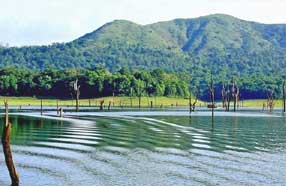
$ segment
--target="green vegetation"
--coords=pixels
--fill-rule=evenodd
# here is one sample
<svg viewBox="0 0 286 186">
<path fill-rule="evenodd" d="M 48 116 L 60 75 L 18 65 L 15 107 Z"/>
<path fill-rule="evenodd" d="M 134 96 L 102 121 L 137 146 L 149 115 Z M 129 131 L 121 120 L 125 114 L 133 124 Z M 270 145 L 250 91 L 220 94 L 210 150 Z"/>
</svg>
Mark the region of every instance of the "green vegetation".
<svg viewBox="0 0 286 186">
<path fill-rule="evenodd" d="M 164 106 L 172 106 L 170 105 L 177 106 L 175 105 L 182 106 L 186 106 L 190 103 L 189 102 L 188 98 L 178 97 L 142 97 L 142 99 L 141 106 L 145 107 L 150 106 L 151 101 L 153 102 L 153 106 L 160 107 L 161 105 Z M 131 98 L 129 97 L 102 97 L 98 98 L 86 99 L 81 99 L 80 101 L 80 105 L 83 106 L 99 106 L 99 102 L 104 99 L 104 105 L 108 105 L 111 100 L 113 106 L 113 102 L 114 102 L 114 106 L 130 106 L 131 104 Z M 20 106 L 39 106 L 41 103 L 41 99 L 33 97 L 0 97 L 0 100 L 7 99 L 8 99 L 9 103 L 9 105 Z M 57 100 L 55 99 L 50 99 L 46 98 L 44 99 L 43 100 L 43 105 L 46 106 L 56 106 L 57 104 Z M 59 105 L 70 106 L 75 106 L 75 100 L 59 100 Z M 132 97 L 132 106 L 134 107 L 138 107 L 138 98 L 134 97 Z M 199 101 L 198 104 L 199 105 L 204 103 Z"/>
<path fill-rule="evenodd" d="M 142 107 L 150 107 L 150 102 L 152 101 L 154 106 L 158 107 L 163 106 L 172 106 L 170 105 L 177 106 L 175 105 L 182 106 L 188 106 L 189 102 L 189 98 L 177 97 L 161 97 L 163 96 L 155 97 L 148 97 L 144 96 L 141 103 Z M 114 103 L 114 106 L 131 106 L 131 97 L 121 96 L 123 97 L 103 97 L 88 99 L 80 99 L 80 106 L 97 106 L 98 108 L 100 100 L 104 100 L 104 105 L 108 106 L 109 102 Z M 10 97 L 0 97 L 0 101 L 6 99 L 9 101 L 9 105 L 16 106 L 39 106 L 41 103 L 41 99 L 34 97 L 14 97 L 8 96 Z M 267 103 L 267 100 L 263 99 L 258 100 L 244 100 L 243 105 L 245 107 L 258 107 L 262 109 L 263 105 Z M 43 98 L 43 106 L 57 106 L 57 99 L 49 98 Z M 70 106 L 75 106 L 75 100 L 67 99 L 69 100 L 58 100 L 59 105 Z M 282 108 L 282 100 L 274 100 L 274 108 Z M 132 107 L 138 107 L 138 97 L 132 97 Z M 197 107 L 202 106 L 206 107 L 206 103 L 198 100 Z M 242 105 L 242 101 L 240 101 L 238 105 Z M 217 105 L 221 105 L 220 101 Z M 232 105 L 231 108 L 232 110 Z"/>
<path fill-rule="evenodd" d="M 87 68 L 91 69 L 100 68 L 106 68 L 111 72 L 117 72 L 125 66 L 134 72 L 141 69 L 151 71 L 159 68 L 170 73 L 177 73 L 186 82 L 192 79 L 192 86 L 200 90 L 200 99 L 209 100 L 208 87 L 211 74 L 213 74 L 216 92 L 216 98 L 220 99 L 220 90 L 223 84 L 227 84 L 231 78 L 235 77 L 240 86 L 241 96 L 245 99 L 253 99 L 266 98 L 266 92 L 270 89 L 274 91 L 276 99 L 281 96 L 281 79 L 286 70 L 286 25 L 269 25 L 243 21 L 227 15 L 213 15 L 192 19 L 178 19 L 171 21 L 142 26 L 128 21 L 119 20 L 106 24 L 99 29 L 69 43 L 55 44 L 47 46 L 17 47 L 8 48 L 0 47 L 0 67 L 10 66 L 16 68 L 33 70 Z M 27 88 L 28 93 L 22 95 L 32 95 Z M 30 75 L 26 81 L 32 81 Z"/>
<path fill-rule="evenodd" d="M 73 86 L 73 82 L 77 79 L 80 86 L 80 98 L 91 98 L 113 96 L 127 96 L 138 97 L 147 96 L 151 97 L 160 96 L 172 96 L 189 97 L 189 91 L 188 84 L 175 75 L 166 73 L 161 70 L 155 70 L 150 72 L 146 71 L 137 71 L 132 73 L 127 69 L 121 69 L 120 71 L 112 73 L 105 69 L 97 69 L 91 70 L 87 69 L 75 70 L 56 70 L 50 69 L 39 72 L 8 68 L 0 70 L 0 94 L 3 96 L 24 96 L 47 97 L 66 99 L 75 99 L 75 94 Z"/>
<path fill-rule="evenodd" d="M 262 109 L 264 103 L 265 105 L 267 104 L 267 100 L 245 100 L 243 103 L 244 106 L 247 107 L 261 107 Z M 280 100 L 275 100 L 274 103 L 274 107 L 277 108 L 282 108 L 282 101 Z"/>
</svg>

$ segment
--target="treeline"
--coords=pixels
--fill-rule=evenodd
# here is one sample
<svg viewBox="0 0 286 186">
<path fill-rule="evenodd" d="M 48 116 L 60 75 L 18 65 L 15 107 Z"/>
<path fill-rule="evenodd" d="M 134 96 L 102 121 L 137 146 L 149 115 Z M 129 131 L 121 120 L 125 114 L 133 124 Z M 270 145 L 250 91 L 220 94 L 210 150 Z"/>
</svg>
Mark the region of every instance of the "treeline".
<svg viewBox="0 0 286 186">
<path fill-rule="evenodd" d="M 185 96 L 183 97 L 189 96 L 189 87 L 187 83 L 174 74 L 168 74 L 159 69 L 151 71 L 142 71 L 130 72 L 126 67 L 116 72 L 112 73 L 106 69 L 102 68 L 92 69 L 73 69 L 65 70 L 47 69 L 43 71 L 32 71 L 20 69 L 15 69 L 7 67 L 0 70 L 0 96 L 33 96 L 52 97 L 64 99 L 74 98 L 73 84 L 77 79 L 80 86 L 80 98 L 90 98 L 108 96 Z"/>
</svg>

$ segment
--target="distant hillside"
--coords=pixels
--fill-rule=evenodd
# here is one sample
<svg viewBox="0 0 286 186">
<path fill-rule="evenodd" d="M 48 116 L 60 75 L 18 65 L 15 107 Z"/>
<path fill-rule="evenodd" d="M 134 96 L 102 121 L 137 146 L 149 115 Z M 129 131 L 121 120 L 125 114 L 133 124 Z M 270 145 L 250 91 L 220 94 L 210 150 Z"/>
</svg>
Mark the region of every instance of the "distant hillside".
<svg viewBox="0 0 286 186">
<path fill-rule="evenodd" d="M 208 79 L 211 73 L 213 73 L 217 82 L 224 82 L 229 80 L 234 74 L 239 76 L 242 79 L 241 84 L 247 89 L 253 91 L 255 87 L 251 87 L 251 82 L 257 82 L 262 89 L 266 90 L 270 87 L 279 90 L 276 83 L 286 70 L 286 25 L 269 25 L 245 21 L 226 15 L 217 14 L 193 19 L 179 19 L 142 26 L 125 20 L 117 20 L 110 23 L 106 24 L 97 30 L 71 42 L 63 44 L 56 44 L 48 46 L 12 48 L 0 48 L 0 67 L 9 66 L 39 70 L 47 68 L 86 68 L 105 67 L 113 71 L 115 71 L 123 67 L 127 67 L 131 69 L 153 69 L 160 68 L 172 72 L 176 72 L 192 74 L 193 80 L 196 85 L 206 85 Z"/>
</svg>

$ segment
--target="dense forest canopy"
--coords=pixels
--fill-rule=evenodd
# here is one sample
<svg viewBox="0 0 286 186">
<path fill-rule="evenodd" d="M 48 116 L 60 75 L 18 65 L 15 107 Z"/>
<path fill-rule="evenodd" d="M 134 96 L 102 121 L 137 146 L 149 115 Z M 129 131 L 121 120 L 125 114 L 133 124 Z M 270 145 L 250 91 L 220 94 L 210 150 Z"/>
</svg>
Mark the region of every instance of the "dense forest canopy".
<svg viewBox="0 0 286 186">
<path fill-rule="evenodd" d="M 77 79 L 80 86 L 80 92 L 81 98 L 91 98 L 107 96 L 134 96 L 132 97 L 141 96 L 180 96 L 185 97 L 189 96 L 188 84 L 186 82 L 182 81 L 175 75 L 165 73 L 161 70 L 145 71 L 138 71 L 131 73 L 126 67 L 117 72 L 112 73 L 105 69 L 96 69 L 66 70 L 60 70 L 48 69 L 40 72 L 38 71 L 32 71 L 8 68 L 5 68 L 0 71 L 0 94 L 7 96 L 25 96 L 52 97 L 66 99 L 74 98 L 73 84 Z"/>
<path fill-rule="evenodd" d="M 106 69 L 112 73 L 117 72 L 123 68 L 129 68 L 132 72 L 145 70 L 150 71 L 160 69 L 168 73 L 175 74 L 188 84 L 190 79 L 192 89 L 199 89 L 201 98 L 208 99 L 208 86 L 211 73 L 216 84 L 216 94 L 219 99 L 221 84 L 229 84 L 232 77 L 236 78 L 241 88 L 241 97 L 246 98 L 265 98 L 268 90 L 274 90 L 277 98 L 281 93 L 280 83 L 286 70 L 286 25 L 269 25 L 245 21 L 226 15 L 211 15 L 194 19 L 179 19 L 142 26 L 128 21 L 119 20 L 106 24 L 97 30 L 71 42 L 54 44 L 46 46 L 14 47 L 0 47 L 0 68 L 9 66 L 16 69 L 26 69 L 45 72 L 49 69 Z M 32 74 L 25 71 L 26 81 L 30 81 Z M 27 93 L 23 92 L 18 95 L 31 95 L 27 89 Z M 10 95 L 19 94 L 11 90 Z M 47 84 L 41 86 L 51 86 Z"/>
</svg>

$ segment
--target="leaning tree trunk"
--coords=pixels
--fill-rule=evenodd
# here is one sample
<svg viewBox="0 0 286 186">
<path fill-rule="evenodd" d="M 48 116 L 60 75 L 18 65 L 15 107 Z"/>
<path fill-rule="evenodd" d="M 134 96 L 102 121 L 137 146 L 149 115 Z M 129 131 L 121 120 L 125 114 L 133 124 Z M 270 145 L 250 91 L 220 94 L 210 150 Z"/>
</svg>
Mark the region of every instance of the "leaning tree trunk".
<svg viewBox="0 0 286 186">
<path fill-rule="evenodd" d="M 3 150 L 5 158 L 6 165 L 8 169 L 10 176 L 12 184 L 12 186 L 18 186 L 19 184 L 19 176 L 17 172 L 14 164 L 11 150 L 10 145 L 10 139 L 11 127 L 11 123 L 9 122 L 8 109 L 8 104 L 6 100 L 4 101 L 6 113 L 5 120 L 5 125 L 3 128 L 2 142 Z"/>
</svg>

